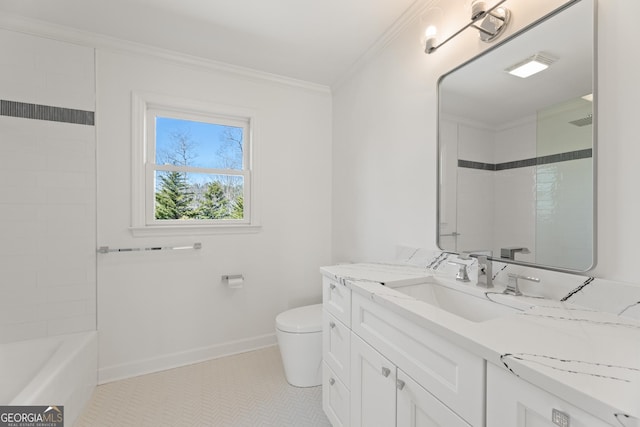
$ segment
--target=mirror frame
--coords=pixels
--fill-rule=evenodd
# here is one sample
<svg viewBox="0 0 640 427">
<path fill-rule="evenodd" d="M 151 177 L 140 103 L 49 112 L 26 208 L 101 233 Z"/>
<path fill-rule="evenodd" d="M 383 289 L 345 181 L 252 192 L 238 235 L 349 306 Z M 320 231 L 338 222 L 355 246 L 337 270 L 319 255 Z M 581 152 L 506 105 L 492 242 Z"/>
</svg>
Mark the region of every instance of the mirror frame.
<svg viewBox="0 0 640 427">
<path fill-rule="evenodd" d="M 592 254 L 590 266 L 584 270 L 574 269 L 503 258 L 494 256 L 488 257 L 492 261 L 518 265 L 574 274 L 582 274 L 594 269 L 597 264 L 597 240 L 598 224 L 597 209 L 598 203 L 597 192 L 597 169 L 598 112 L 598 101 L 597 74 L 598 64 L 597 47 L 598 36 L 597 13 L 597 0 L 592 0 L 592 19 L 591 23 L 593 27 L 592 38 L 592 81 L 593 99 L 592 112 L 593 116 L 592 131 L 592 237 Z M 519 36 L 536 27 L 560 13 L 585 0 L 571 0 L 528 25 L 510 35 L 500 42 L 476 55 L 439 77 L 437 81 L 437 125 L 436 134 L 437 142 L 436 195 L 437 199 L 436 220 L 436 245 L 441 251 L 458 254 L 462 253 L 441 248 L 440 224 L 441 220 L 441 176 L 442 172 L 441 159 L 442 152 L 441 147 L 441 122 L 442 118 L 441 97 L 441 83 L 443 79 L 465 66 L 499 48 L 505 44 L 511 42 Z"/>
</svg>

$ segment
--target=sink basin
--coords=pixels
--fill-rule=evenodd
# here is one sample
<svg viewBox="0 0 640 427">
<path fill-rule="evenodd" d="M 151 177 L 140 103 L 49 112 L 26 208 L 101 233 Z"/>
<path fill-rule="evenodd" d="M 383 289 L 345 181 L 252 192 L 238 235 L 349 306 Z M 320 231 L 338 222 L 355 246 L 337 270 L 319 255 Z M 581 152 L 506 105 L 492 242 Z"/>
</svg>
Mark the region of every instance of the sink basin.
<svg viewBox="0 0 640 427">
<path fill-rule="evenodd" d="M 396 291 L 432 305 L 453 314 L 473 322 L 481 322 L 513 314 L 522 311 L 522 307 L 507 305 L 501 301 L 510 297 L 497 293 L 490 294 L 493 300 L 488 299 L 483 289 L 476 288 L 475 285 L 459 285 L 454 283 L 445 285 L 437 283 L 421 283 L 410 285 L 394 287 Z"/>
</svg>

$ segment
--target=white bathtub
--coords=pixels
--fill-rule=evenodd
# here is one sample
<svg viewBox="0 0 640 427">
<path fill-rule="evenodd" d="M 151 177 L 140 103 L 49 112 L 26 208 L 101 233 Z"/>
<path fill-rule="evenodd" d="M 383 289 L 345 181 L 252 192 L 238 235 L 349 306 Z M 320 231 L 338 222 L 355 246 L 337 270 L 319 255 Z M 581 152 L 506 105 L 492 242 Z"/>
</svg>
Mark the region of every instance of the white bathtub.
<svg viewBox="0 0 640 427">
<path fill-rule="evenodd" d="M 97 333 L 93 331 L 82 333 L 57 336 L 34 340 L 10 343 L 0 345 L 0 405 L 64 405 L 65 426 L 72 426 L 74 422 L 91 396 L 97 381 Z"/>
</svg>

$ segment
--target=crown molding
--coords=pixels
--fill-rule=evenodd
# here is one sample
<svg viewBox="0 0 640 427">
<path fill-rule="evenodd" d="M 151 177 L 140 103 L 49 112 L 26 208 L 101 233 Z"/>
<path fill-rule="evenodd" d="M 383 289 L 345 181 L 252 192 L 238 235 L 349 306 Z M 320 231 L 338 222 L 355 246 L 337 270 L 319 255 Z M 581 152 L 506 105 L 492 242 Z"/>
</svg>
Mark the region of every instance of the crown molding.
<svg viewBox="0 0 640 427">
<path fill-rule="evenodd" d="M 195 67 L 231 74 L 235 76 L 241 76 L 248 79 L 268 82 L 317 92 L 330 94 L 332 89 L 328 86 L 239 66 L 144 44 L 129 41 L 108 36 L 79 30 L 25 17 L 20 15 L 3 12 L 0 16 L 0 28 L 4 29 L 76 44 L 96 49 L 101 49 L 162 59 Z"/>
<path fill-rule="evenodd" d="M 404 31 L 415 19 L 419 17 L 429 8 L 439 3 L 439 0 L 415 0 L 412 4 L 376 41 L 348 70 L 331 85 L 332 92 L 337 89 L 361 69 L 375 57 Z"/>
</svg>

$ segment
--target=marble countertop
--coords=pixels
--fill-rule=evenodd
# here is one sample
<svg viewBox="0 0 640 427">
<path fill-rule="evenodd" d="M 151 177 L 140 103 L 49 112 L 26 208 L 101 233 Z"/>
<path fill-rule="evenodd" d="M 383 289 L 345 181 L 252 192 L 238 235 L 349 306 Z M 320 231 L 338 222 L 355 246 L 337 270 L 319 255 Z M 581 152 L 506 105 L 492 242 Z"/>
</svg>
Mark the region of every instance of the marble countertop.
<svg viewBox="0 0 640 427">
<path fill-rule="evenodd" d="M 503 296 L 500 283 L 490 290 L 482 289 L 473 284 L 461 284 L 454 281 L 450 271 L 437 271 L 441 262 L 425 266 L 394 264 L 368 263 L 335 265 L 321 268 L 322 274 L 342 281 L 355 292 L 362 295 L 465 348 L 492 363 L 509 370 L 515 375 L 616 426 L 640 426 L 640 321 L 636 318 L 609 312 L 567 301 L 568 297 L 560 299 L 520 296 Z M 471 321 L 397 291 L 393 288 L 431 281 L 455 287 L 465 286 L 467 291 L 496 304 L 508 304 L 515 308 L 512 314 L 479 322 Z M 635 293 L 625 305 L 625 310 L 638 304 Z"/>
</svg>

